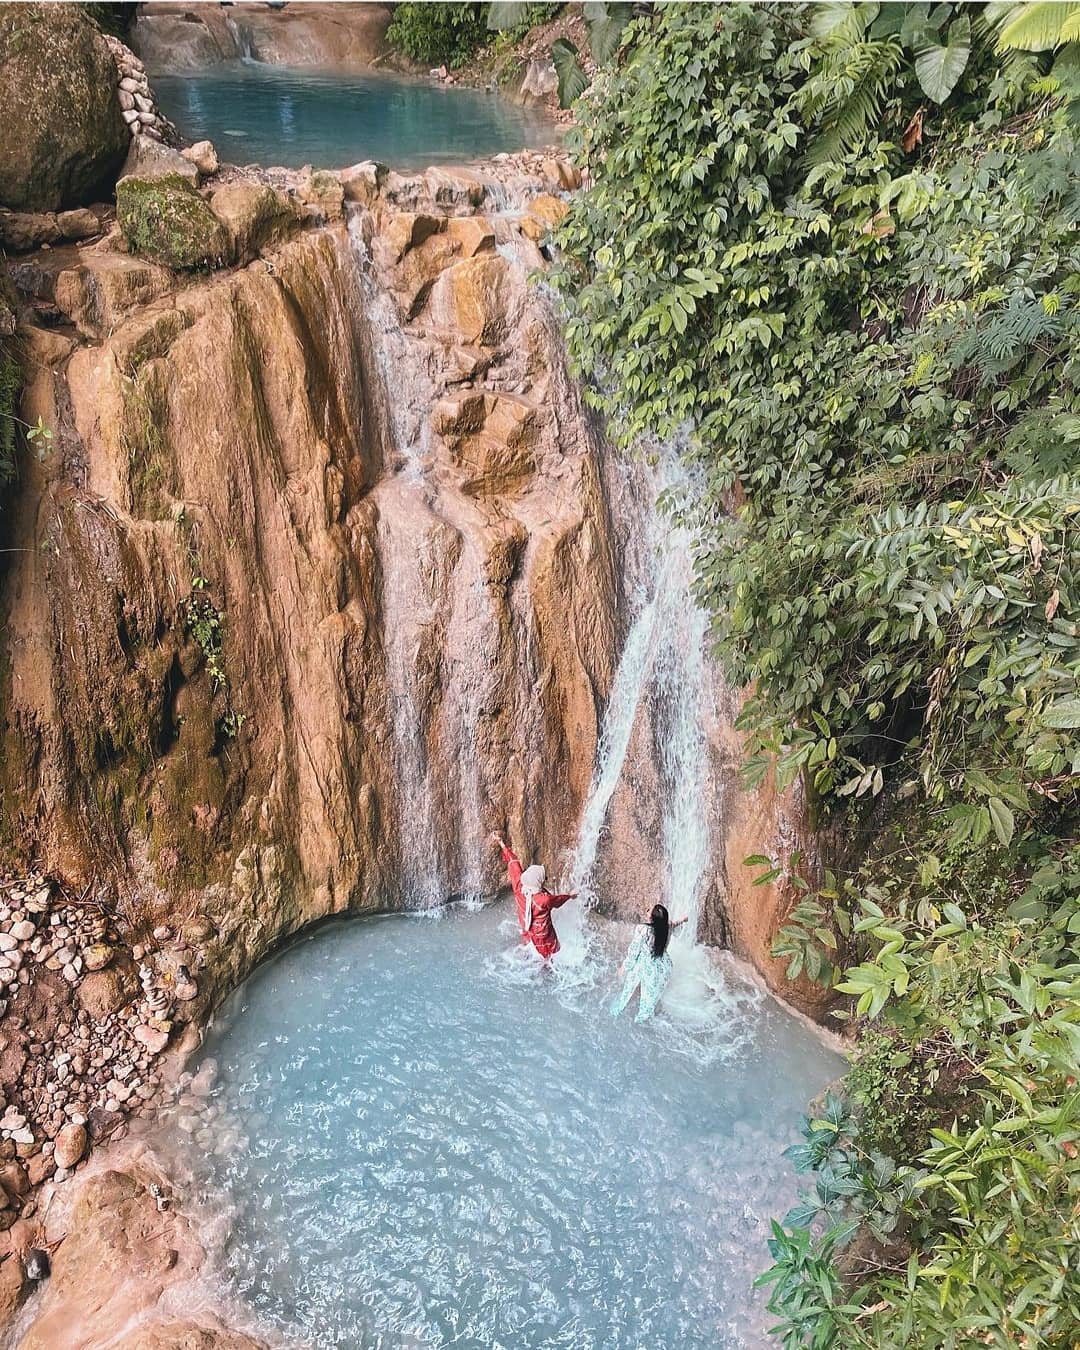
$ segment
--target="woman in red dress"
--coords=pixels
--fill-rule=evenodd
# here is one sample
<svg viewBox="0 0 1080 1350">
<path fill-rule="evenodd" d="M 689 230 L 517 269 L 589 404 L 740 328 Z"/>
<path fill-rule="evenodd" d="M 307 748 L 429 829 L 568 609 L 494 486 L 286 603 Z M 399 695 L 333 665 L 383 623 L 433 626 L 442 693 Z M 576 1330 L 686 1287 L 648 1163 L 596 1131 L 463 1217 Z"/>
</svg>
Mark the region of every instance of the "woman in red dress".
<svg viewBox="0 0 1080 1350">
<path fill-rule="evenodd" d="M 503 860 L 507 865 L 509 879 L 514 892 L 523 942 L 531 941 L 539 954 L 546 960 L 558 952 L 560 945 L 551 917 L 552 911 L 577 896 L 578 892 L 552 894 L 545 889 L 546 870 L 540 863 L 523 869 L 519 859 L 500 836 L 492 836 L 501 848 Z"/>
</svg>

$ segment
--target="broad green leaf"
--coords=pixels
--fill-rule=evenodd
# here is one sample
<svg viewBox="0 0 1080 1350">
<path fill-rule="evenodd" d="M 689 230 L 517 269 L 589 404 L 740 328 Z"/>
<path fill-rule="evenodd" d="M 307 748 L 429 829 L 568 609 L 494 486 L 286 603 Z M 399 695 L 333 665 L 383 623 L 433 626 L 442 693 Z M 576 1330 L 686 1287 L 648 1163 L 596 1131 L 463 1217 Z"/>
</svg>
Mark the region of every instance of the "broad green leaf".
<svg viewBox="0 0 1080 1350">
<path fill-rule="evenodd" d="M 1001 798 L 994 797 L 989 800 L 988 807 L 993 828 L 995 834 L 1002 845 L 1007 845 L 1012 841 L 1015 825 L 1013 813 Z"/>
<path fill-rule="evenodd" d="M 588 80 L 578 60 L 577 48 L 568 39 L 559 38 L 552 44 L 551 56 L 558 78 L 558 92 L 561 107 L 568 108 L 584 92 L 588 85 Z"/>
<path fill-rule="evenodd" d="M 945 44 L 940 43 L 927 29 L 916 40 L 915 69 L 920 86 L 927 97 L 940 104 L 948 98 L 961 78 L 967 66 L 971 48 L 971 21 L 964 15 L 953 20 L 947 31 Z"/>
<path fill-rule="evenodd" d="M 1049 728 L 1064 730 L 1080 729 L 1080 699 L 1059 700 L 1044 711 L 1041 721 Z"/>
</svg>

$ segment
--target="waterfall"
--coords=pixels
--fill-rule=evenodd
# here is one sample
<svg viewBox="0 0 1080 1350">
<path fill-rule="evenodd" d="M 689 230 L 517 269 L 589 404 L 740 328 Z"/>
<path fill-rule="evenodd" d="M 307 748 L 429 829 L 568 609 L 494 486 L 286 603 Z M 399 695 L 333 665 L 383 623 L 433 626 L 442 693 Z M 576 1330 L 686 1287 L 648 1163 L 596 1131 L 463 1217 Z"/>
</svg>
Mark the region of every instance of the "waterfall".
<svg viewBox="0 0 1080 1350">
<path fill-rule="evenodd" d="M 253 62 L 257 59 L 254 54 L 251 38 L 249 30 L 239 24 L 230 16 L 226 16 L 225 22 L 241 60 L 247 62 Z"/>
<path fill-rule="evenodd" d="M 706 654 L 707 617 L 693 597 L 693 536 L 650 506 L 643 531 L 637 521 L 628 533 L 644 538 L 645 550 L 633 588 L 632 617 L 602 721 L 595 771 L 582 815 L 572 873 L 584 905 L 567 925 L 567 966 L 595 964 L 585 911 L 598 904 L 625 910 L 628 896 L 643 911 L 654 901 L 665 903 L 673 919 L 687 918 L 670 943 L 674 974 L 661 1006 L 679 1022 L 712 1034 L 712 1051 L 719 1052 L 731 1043 L 733 1021 L 743 1013 L 747 995 L 742 981 L 725 981 L 714 954 L 698 942 L 710 859 L 717 847 L 710 827 L 718 812 L 709 771 L 706 726 L 713 707 L 714 679 Z M 657 821 L 656 838 L 615 839 L 612 820 L 620 793 L 629 803 L 650 808 L 641 815 Z M 681 485 L 672 455 L 629 494 L 629 509 L 640 521 L 643 498 L 653 503 L 663 489 Z M 605 876 L 605 855 L 622 849 L 623 866 Z M 627 857 L 643 870 L 628 876 Z M 629 896 L 612 894 L 615 887 L 624 887 Z M 627 915 L 640 922 L 644 913 Z"/>
</svg>

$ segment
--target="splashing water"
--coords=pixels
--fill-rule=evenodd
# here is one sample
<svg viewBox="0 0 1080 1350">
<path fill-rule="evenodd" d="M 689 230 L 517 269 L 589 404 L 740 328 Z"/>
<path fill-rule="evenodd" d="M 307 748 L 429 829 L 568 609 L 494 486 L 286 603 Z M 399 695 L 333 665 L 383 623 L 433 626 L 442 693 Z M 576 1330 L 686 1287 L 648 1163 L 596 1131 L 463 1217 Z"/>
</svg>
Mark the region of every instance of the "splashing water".
<svg viewBox="0 0 1080 1350">
<path fill-rule="evenodd" d="M 710 709 L 712 682 L 705 651 L 708 620 L 692 595 L 692 537 L 686 530 L 671 527 L 654 508 L 645 529 L 647 580 L 638 587 L 634 612 L 603 719 L 594 776 L 582 817 L 572 874 L 585 903 L 561 930 L 564 983 L 592 983 L 607 972 L 592 942 L 588 912 L 601 898 L 598 865 L 604 847 L 613 799 L 624 784 L 630 748 L 643 716 L 651 720 L 662 818 L 662 860 L 656 886 L 673 919 L 688 918 L 671 940 L 673 973 L 656 1022 L 671 1047 L 706 1061 L 721 1058 L 739 1036 L 756 995 L 730 979 L 724 960 L 697 940 L 711 849 L 705 719 Z M 646 484 L 651 499 L 679 482 L 670 455 Z"/>
<path fill-rule="evenodd" d="M 327 923 L 261 969 L 233 998 L 210 1047 L 221 1068 L 213 1103 L 224 1111 L 208 1128 L 166 1123 L 169 1144 L 196 1170 L 184 1199 L 224 1210 L 230 1236 L 221 1277 L 271 1328 L 318 1349 L 381 1350 L 459 1345 L 487 1350 L 636 1350 L 643 1346 L 690 1350 L 765 1350 L 764 1313 L 751 1281 L 767 1262 L 768 1216 L 785 1211 L 795 1188 L 778 1155 L 793 1136 L 803 1103 L 835 1075 L 839 1062 L 811 1030 L 767 999 L 754 1010 L 742 1050 L 709 1067 L 669 1054 L 663 1041 L 606 1014 L 606 991 L 594 990 L 567 1006 L 550 978 L 520 988 L 485 973 L 506 942 L 504 903 L 479 913 L 451 912 L 438 924 L 401 916 Z"/>
</svg>

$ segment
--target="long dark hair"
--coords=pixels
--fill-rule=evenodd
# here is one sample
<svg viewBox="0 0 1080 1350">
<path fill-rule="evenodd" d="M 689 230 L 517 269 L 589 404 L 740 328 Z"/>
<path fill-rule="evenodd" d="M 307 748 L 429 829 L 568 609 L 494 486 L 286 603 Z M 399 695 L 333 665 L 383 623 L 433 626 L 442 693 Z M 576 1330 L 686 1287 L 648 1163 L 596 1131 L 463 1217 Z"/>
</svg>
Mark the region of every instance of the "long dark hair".
<svg viewBox="0 0 1080 1350">
<path fill-rule="evenodd" d="M 653 947 L 652 956 L 658 959 L 664 955 L 668 943 L 670 930 L 669 915 L 665 905 L 657 904 L 652 909 L 649 922 L 652 931 Z"/>
</svg>

